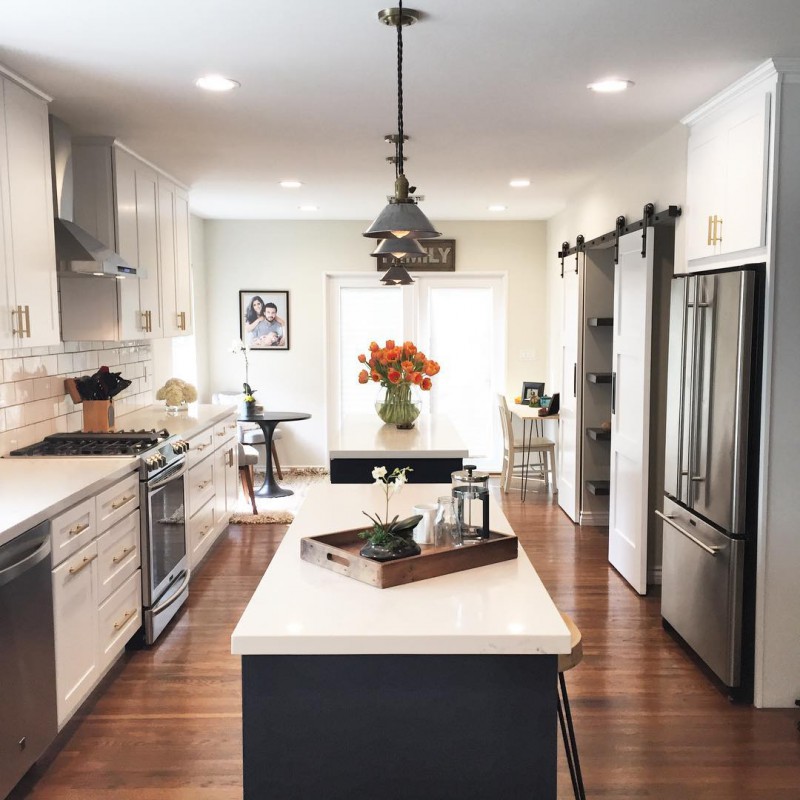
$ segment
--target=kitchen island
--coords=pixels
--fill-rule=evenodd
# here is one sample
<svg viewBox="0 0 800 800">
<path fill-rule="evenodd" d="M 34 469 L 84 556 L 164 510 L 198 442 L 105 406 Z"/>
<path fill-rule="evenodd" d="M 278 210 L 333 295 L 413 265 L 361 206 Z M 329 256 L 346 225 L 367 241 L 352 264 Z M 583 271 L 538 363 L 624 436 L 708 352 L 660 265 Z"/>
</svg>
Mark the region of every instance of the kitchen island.
<svg viewBox="0 0 800 800">
<path fill-rule="evenodd" d="M 244 800 L 259 798 L 419 798 L 556 797 L 556 654 L 570 652 L 570 634 L 522 548 L 514 560 L 381 590 L 300 560 L 301 537 L 364 525 L 362 509 L 384 513 L 383 494 L 375 485 L 325 485 L 312 488 L 232 634 L 232 652 L 242 656 L 244 771 Z M 450 492 L 450 485 L 412 484 L 391 500 L 390 514 L 408 515 L 413 505 Z M 491 501 L 491 528 L 501 533 L 513 533 L 498 506 Z"/>
<path fill-rule="evenodd" d="M 463 468 L 463 459 L 468 458 L 468 448 L 449 419 L 441 415 L 422 414 L 411 430 L 401 430 L 392 424 L 384 424 L 376 414 L 347 415 L 339 428 L 331 432 L 329 443 L 330 477 L 332 483 L 372 483 L 371 471 L 376 466 L 386 466 L 390 473 L 394 468 L 410 466 L 413 470 L 412 481 L 419 483 L 449 483 L 451 473 Z"/>
</svg>

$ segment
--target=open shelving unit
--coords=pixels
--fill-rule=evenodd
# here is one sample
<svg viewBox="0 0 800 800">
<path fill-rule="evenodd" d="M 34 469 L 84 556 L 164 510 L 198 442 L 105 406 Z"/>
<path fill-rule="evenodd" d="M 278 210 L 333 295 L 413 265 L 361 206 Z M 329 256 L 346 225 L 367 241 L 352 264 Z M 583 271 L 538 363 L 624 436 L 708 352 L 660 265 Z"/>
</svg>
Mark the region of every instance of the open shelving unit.
<svg viewBox="0 0 800 800">
<path fill-rule="evenodd" d="M 600 427 L 589 427 L 585 429 L 588 437 L 595 441 L 610 441 L 611 437 L 610 430 Z"/>
</svg>

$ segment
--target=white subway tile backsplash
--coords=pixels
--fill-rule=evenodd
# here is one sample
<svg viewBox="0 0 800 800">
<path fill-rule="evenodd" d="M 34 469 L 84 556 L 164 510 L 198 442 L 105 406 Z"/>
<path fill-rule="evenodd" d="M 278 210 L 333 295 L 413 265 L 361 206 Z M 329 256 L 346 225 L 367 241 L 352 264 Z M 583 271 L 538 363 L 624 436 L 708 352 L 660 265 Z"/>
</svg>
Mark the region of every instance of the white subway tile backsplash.
<svg viewBox="0 0 800 800">
<path fill-rule="evenodd" d="M 25 380 L 20 380 L 16 382 L 16 403 L 24 403 L 32 401 L 36 398 L 34 396 L 33 379 L 27 379 Z"/>
<path fill-rule="evenodd" d="M 66 393 L 63 382 L 66 377 L 78 377 L 94 373 L 102 364 L 132 381 L 132 385 L 115 399 L 117 415 L 151 405 L 155 400 L 148 376 L 152 374 L 152 350 L 151 346 L 132 341 L 123 343 L 111 342 L 70 342 L 57 346 L 0 350 L 0 456 L 34 443 L 53 432 L 81 430 L 82 424 L 82 407 L 75 405 Z"/>
<path fill-rule="evenodd" d="M 24 377 L 23 372 L 23 358 L 9 358 L 3 360 L 3 378 L 4 382 L 10 382 L 20 380 Z"/>
<path fill-rule="evenodd" d="M 66 353 L 62 353 L 57 356 L 57 372 L 63 374 L 72 372 L 74 369 L 74 355 Z"/>
</svg>

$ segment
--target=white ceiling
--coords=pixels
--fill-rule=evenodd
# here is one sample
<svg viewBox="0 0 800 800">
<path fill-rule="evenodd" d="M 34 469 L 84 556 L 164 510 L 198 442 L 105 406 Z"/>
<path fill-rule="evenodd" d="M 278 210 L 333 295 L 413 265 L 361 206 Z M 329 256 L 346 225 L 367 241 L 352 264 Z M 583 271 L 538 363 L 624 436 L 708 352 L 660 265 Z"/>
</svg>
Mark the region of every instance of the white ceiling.
<svg viewBox="0 0 800 800">
<path fill-rule="evenodd" d="M 393 190 L 394 169 L 385 159 L 393 153 L 382 137 L 396 130 L 396 34 L 378 21 L 379 0 L 112 0 L 3 0 L 0 9 L 0 61 L 55 98 L 51 108 L 79 133 L 115 136 L 190 187 L 193 212 L 208 218 L 311 219 L 373 219 Z M 682 116 L 770 56 L 800 57 L 800 0 L 408 0 L 426 19 L 404 31 L 406 174 L 425 199 L 422 207 L 431 220 L 542 219 L 550 216 L 603 169 L 672 127 Z M 196 77 L 214 71 L 241 81 L 241 89 L 229 94 L 209 94 L 194 87 Z M 635 81 L 635 87 L 623 95 L 601 96 L 586 91 L 587 82 L 612 75 Z M 276 184 L 287 177 L 304 181 L 301 190 L 283 190 Z M 529 189 L 511 189 L 507 183 L 513 177 L 531 178 Z M 509 206 L 503 215 L 487 211 L 491 202 Z M 318 205 L 316 213 L 298 211 L 300 204 Z"/>
</svg>

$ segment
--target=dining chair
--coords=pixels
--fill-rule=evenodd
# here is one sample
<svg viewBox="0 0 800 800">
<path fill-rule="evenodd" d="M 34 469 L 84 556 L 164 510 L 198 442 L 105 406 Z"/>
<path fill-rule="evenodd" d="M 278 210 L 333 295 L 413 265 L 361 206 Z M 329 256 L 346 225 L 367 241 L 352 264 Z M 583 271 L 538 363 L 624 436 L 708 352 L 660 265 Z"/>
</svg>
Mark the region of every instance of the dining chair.
<svg viewBox="0 0 800 800">
<path fill-rule="evenodd" d="M 525 441 L 515 442 L 512 415 L 504 395 L 497 393 L 497 399 L 503 435 L 503 462 L 501 474 L 501 481 L 504 493 L 508 493 L 512 480 L 517 479 L 524 481 L 531 477 L 542 477 L 548 487 L 552 480 L 553 494 L 557 493 L 557 470 L 555 456 L 555 444 L 552 440 L 538 436 L 525 437 Z M 539 454 L 541 461 L 532 463 L 531 454 Z M 532 419 L 530 424 L 536 424 Z"/>
<path fill-rule="evenodd" d="M 253 446 L 265 445 L 264 433 L 258 425 L 254 423 L 238 422 L 238 438 L 240 443 Z M 242 398 L 241 392 L 221 392 L 212 394 L 212 404 L 240 405 Z M 274 440 L 281 439 L 280 427 L 276 427 L 273 434 L 272 449 L 272 460 L 279 480 L 283 480 L 283 476 Z M 263 461 L 266 463 L 266 453 Z"/>
<path fill-rule="evenodd" d="M 253 476 L 255 466 L 258 462 L 259 458 L 258 452 L 255 447 L 238 443 L 239 471 L 240 478 L 245 494 L 249 497 L 254 515 L 258 514 L 255 498 Z"/>
</svg>

